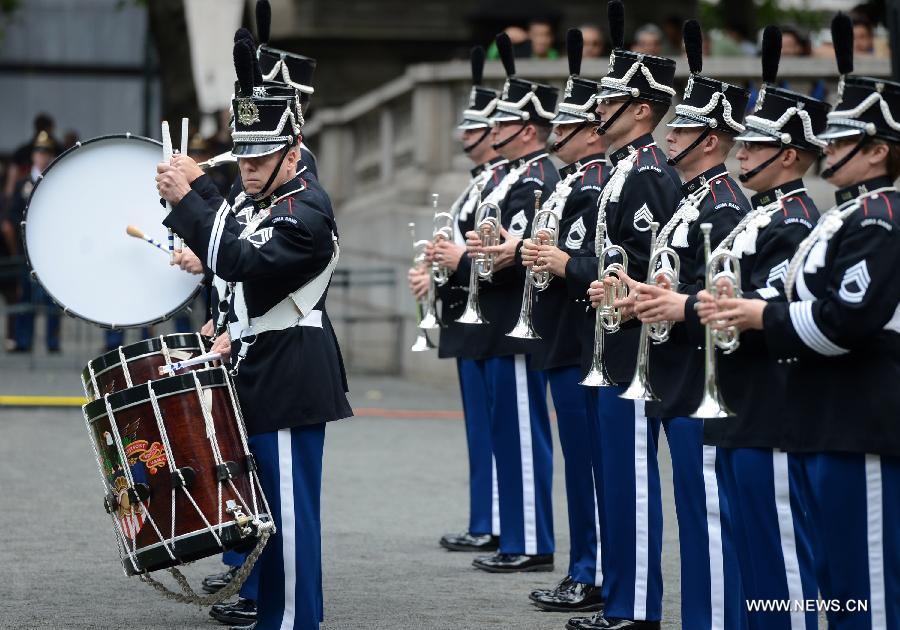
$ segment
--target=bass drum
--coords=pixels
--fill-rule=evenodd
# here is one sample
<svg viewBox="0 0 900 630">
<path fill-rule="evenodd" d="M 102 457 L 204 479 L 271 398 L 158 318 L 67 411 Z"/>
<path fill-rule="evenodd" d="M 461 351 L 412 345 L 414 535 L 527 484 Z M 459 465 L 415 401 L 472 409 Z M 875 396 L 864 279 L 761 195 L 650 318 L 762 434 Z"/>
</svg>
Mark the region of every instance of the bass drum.
<svg viewBox="0 0 900 630">
<path fill-rule="evenodd" d="M 33 275 L 57 304 L 68 314 L 107 328 L 124 328 L 148 325 L 165 320 L 182 310 L 199 291 L 201 278 L 169 265 L 167 253 L 126 234 L 126 226 L 134 225 L 161 243 L 167 242 L 167 230 L 161 223 L 165 215 L 155 185 L 156 166 L 162 159 L 162 143 L 147 138 L 126 134 L 101 137 L 81 143 L 60 155 L 47 169 L 32 191 L 22 225 L 27 257 Z"/>
</svg>

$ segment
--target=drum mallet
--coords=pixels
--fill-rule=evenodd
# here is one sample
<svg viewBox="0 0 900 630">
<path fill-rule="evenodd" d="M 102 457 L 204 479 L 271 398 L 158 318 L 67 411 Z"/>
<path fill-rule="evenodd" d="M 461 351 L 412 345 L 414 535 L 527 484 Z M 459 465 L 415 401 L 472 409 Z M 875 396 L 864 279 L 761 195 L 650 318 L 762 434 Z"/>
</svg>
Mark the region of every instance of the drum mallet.
<svg viewBox="0 0 900 630">
<path fill-rule="evenodd" d="M 141 230 L 135 226 L 131 225 L 127 225 L 126 232 L 129 236 L 143 240 L 152 245 L 164 253 L 168 253 L 165 247 L 160 243 L 151 237 L 147 235 Z"/>
<path fill-rule="evenodd" d="M 173 154 L 172 141 L 168 122 L 164 120 L 161 125 L 161 129 L 163 150 L 163 162 L 169 164 Z M 175 250 L 174 243 L 174 233 L 172 228 L 168 228 L 168 249 L 170 257 L 170 265 L 174 265 Z M 167 200 L 166 205 L 166 209 L 169 214 L 172 210 L 172 205 Z"/>
</svg>

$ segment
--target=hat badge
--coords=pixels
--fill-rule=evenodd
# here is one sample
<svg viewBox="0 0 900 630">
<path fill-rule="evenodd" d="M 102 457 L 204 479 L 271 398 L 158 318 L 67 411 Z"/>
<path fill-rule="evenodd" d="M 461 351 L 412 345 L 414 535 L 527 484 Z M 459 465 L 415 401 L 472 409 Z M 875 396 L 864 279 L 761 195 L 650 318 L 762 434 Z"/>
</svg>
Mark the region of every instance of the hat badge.
<svg viewBox="0 0 900 630">
<path fill-rule="evenodd" d="M 476 104 L 477 96 L 477 91 L 475 86 L 473 86 L 470 92 L 469 105 L 470 108 L 474 108 Z"/>
<path fill-rule="evenodd" d="M 569 98 L 572 96 L 574 85 L 573 78 L 570 76 L 567 81 L 565 88 L 564 98 Z"/>
<path fill-rule="evenodd" d="M 509 95 L 510 83 L 509 79 L 507 79 L 504 84 L 501 96 L 502 100 L 508 100 Z"/>
<path fill-rule="evenodd" d="M 251 98 L 244 98 L 238 100 L 238 120 L 243 125 L 250 125 L 257 122 L 260 122 L 259 111 L 257 106 Z"/>
<path fill-rule="evenodd" d="M 614 69 L 615 61 L 615 51 L 614 51 L 610 53 L 607 73 L 608 75 L 612 75 Z"/>
<path fill-rule="evenodd" d="M 686 99 L 690 97 L 693 88 L 694 82 L 694 73 L 690 73 L 688 81 L 684 94 L 684 98 Z"/>
</svg>

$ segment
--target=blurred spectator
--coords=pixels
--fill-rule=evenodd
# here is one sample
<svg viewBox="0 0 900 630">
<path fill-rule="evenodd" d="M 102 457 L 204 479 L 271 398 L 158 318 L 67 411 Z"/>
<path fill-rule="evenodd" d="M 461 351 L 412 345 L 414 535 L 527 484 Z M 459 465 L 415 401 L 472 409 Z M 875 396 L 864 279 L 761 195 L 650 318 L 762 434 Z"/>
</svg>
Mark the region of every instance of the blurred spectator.
<svg viewBox="0 0 900 630">
<path fill-rule="evenodd" d="M 532 56 L 532 48 L 531 41 L 526 30 L 518 26 L 509 26 L 503 29 L 503 30 L 509 37 L 513 47 L 515 57 L 520 58 L 528 58 Z M 495 41 L 492 41 L 487 51 L 486 57 L 490 60 L 495 60 L 499 59 L 499 53 Z"/>
<path fill-rule="evenodd" d="M 726 26 L 722 29 L 711 29 L 709 36 L 709 42 L 708 51 L 711 56 L 757 56 L 756 44 L 751 39 L 743 27 L 731 25 L 732 26 Z M 704 47 L 706 51 L 706 38 L 704 38 Z"/>
<path fill-rule="evenodd" d="M 583 58 L 599 58 L 607 56 L 609 53 L 606 38 L 602 30 L 594 24 L 586 24 L 579 27 L 583 36 Z"/>
<path fill-rule="evenodd" d="M 801 56 L 807 56 L 811 55 L 811 46 L 809 38 L 797 28 L 789 25 L 781 26 L 782 36 L 782 57 Z"/>
<path fill-rule="evenodd" d="M 66 151 L 76 145 L 79 141 L 79 137 L 78 133 L 74 130 L 71 129 L 66 131 L 63 137 L 62 147 L 62 151 Z"/>
<path fill-rule="evenodd" d="M 872 24 L 866 18 L 856 17 L 853 21 L 854 51 L 854 55 L 867 56 L 873 56 L 875 53 L 874 36 L 874 30 Z"/>
<path fill-rule="evenodd" d="M 48 352 L 55 353 L 60 351 L 59 335 L 60 317 L 58 309 L 40 285 L 31 279 L 26 265 L 21 272 L 21 283 L 20 288 L 21 304 L 33 306 L 30 312 L 18 314 L 15 319 L 15 352 L 30 352 L 34 334 L 34 308 L 43 305 L 46 309 L 47 320 L 46 341 Z M 10 217 L 14 226 L 20 224 L 23 219 L 29 198 L 36 182 L 56 155 L 59 147 L 47 131 L 40 131 L 34 140 L 31 152 L 31 172 L 16 183 L 10 209 Z M 23 254 L 25 250 L 21 232 L 17 231 L 16 253 Z"/>
<path fill-rule="evenodd" d="M 528 26 L 527 36 L 531 43 L 532 58 L 551 59 L 555 59 L 559 57 L 559 52 L 554 48 L 555 38 L 553 25 L 549 20 L 542 18 L 538 18 L 531 20 Z"/>
<path fill-rule="evenodd" d="M 662 55 L 663 41 L 663 32 L 658 26 L 648 23 L 637 29 L 631 49 L 633 51 L 639 53 L 657 56 Z"/>
<path fill-rule="evenodd" d="M 681 56 L 682 50 L 682 33 L 684 20 L 679 16 L 671 14 L 663 21 L 662 30 L 664 34 L 662 50 L 663 56 L 672 58 Z"/>
</svg>

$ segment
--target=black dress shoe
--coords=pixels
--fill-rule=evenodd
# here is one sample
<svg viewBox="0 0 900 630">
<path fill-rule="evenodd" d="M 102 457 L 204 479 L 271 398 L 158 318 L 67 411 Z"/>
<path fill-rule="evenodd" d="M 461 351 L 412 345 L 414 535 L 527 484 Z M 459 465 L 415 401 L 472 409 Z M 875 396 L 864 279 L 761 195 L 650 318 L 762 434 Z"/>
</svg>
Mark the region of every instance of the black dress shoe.
<svg viewBox="0 0 900 630">
<path fill-rule="evenodd" d="M 440 540 L 440 545 L 446 549 L 453 551 L 475 552 L 480 551 L 493 551 L 499 548 L 499 537 L 490 534 L 476 535 L 466 532 L 459 534 L 448 534 L 443 536 Z"/>
<path fill-rule="evenodd" d="M 529 599 L 533 601 L 540 597 L 545 597 L 551 595 L 556 594 L 573 582 L 572 577 L 567 575 L 554 587 L 551 589 L 537 589 L 532 591 L 529 595 Z"/>
<path fill-rule="evenodd" d="M 233 602 L 216 604 L 212 606 L 209 612 L 211 617 L 224 624 L 247 624 L 255 622 L 257 618 L 257 612 L 256 601 L 239 597 L 237 601 Z"/>
<path fill-rule="evenodd" d="M 533 598 L 534 605 L 546 611 L 563 612 L 577 612 L 598 611 L 603 610 L 602 589 L 597 586 L 572 581 L 565 588 L 561 589 L 555 594 L 550 594 Z"/>
<path fill-rule="evenodd" d="M 530 572 L 548 572 L 553 571 L 553 554 L 531 555 L 524 555 L 504 553 L 498 553 L 492 556 L 484 556 L 476 558 L 473 562 L 473 566 L 484 571 L 495 573 Z"/>
<path fill-rule="evenodd" d="M 202 590 L 211 594 L 217 592 L 229 584 L 237 573 L 238 567 L 231 567 L 226 571 L 221 573 L 209 575 L 202 580 Z"/>
<path fill-rule="evenodd" d="M 230 630 L 253 630 L 255 629 L 257 624 L 254 621 L 254 623 L 247 625 L 236 626 L 232 626 L 228 629 Z"/>
<path fill-rule="evenodd" d="M 578 617 L 570 619 L 566 625 L 566 630 L 660 630 L 660 621 L 649 621 L 608 618 L 604 617 L 603 612 L 598 612 L 592 617 Z"/>
</svg>

